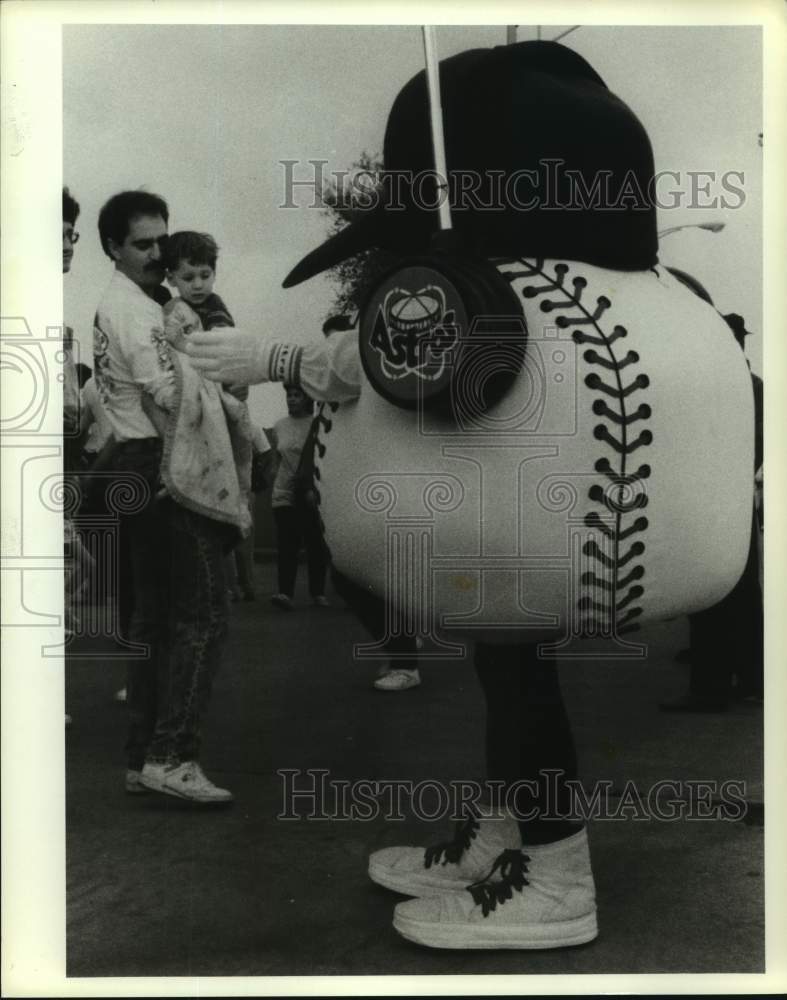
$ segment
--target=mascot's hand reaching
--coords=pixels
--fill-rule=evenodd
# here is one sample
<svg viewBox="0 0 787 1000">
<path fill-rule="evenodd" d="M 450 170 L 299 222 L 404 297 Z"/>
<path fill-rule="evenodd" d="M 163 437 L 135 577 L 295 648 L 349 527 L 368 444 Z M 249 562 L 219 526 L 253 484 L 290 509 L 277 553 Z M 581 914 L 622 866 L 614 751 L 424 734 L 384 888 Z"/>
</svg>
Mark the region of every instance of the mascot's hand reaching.
<svg viewBox="0 0 787 1000">
<path fill-rule="evenodd" d="M 189 337 L 185 348 L 194 368 L 207 379 L 230 384 L 234 387 L 269 381 L 267 340 L 260 335 L 235 328 L 222 328 L 210 331 L 196 331 Z"/>
</svg>

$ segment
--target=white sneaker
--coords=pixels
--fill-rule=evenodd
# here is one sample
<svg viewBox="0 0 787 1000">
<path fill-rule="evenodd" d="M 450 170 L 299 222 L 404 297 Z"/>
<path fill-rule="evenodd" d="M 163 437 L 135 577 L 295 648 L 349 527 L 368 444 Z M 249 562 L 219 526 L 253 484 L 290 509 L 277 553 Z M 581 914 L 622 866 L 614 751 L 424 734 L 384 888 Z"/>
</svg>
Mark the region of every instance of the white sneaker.
<svg viewBox="0 0 787 1000">
<path fill-rule="evenodd" d="M 465 889 L 468 884 L 483 879 L 503 850 L 521 848 L 521 837 L 518 824 L 513 818 L 500 816 L 488 819 L 471 818 L 457 824 L 453 841 L 436 845 L 427 849 L 415 847 L 393 847 L 380 850 L 370 856 L 368 872 L 371 879 L 382 886 L 405 895 L 424 897 L 438 896 L 446 892 Z"/>
<path fill-rule="evenodd" d="M 404 691 L 419 686 L 421 682 L 420 674 L 418 668 L 411 670 L 394 668 L 389 670 L 384 674 L 376 679 L 373 683 L 374 688 L 381 691 Z"/>
<path fill-rule="evenodd" d="M 211 804 L 228 803 L 234 799 L 230 791 L 215 786 L 205 775 L 197 761 L 187 761 L 177 765 L 146 762 L 140 775 L 140 783 L 146 788 L 176 797 L 200 803 Z"/>
<path fill-rule="evenodd" d="M 141 774 L 140 770 L 130 769 L 126 769 L 125 782 L 125 791 L 129 794 L 147 794 L 148 788 L 143 785 L 140 780 Z"/>
<path fill-rule="evenodd" d="M 127 703 L 127 688 L 123 687 L 117 691 L 114 696 L 114 701 L 118 703 Z"/>
<path fill-rule="evenodd" d="M 270 599 L 271 603 L 282 610 L 291 611 L 293 610 L 293 601 L 288 595 L 281 593 L 273 595 Z"/>
<path fill-rule="evenodd" d="M 499 856 L 488 878 L 468 886 L 464 892 L 450 892 L 434 898 L 409 900 L 395 906 L 393 926 L 404 938 L 429 947 L 453 949 L 536 949 L 575 946 L 592 940 L 598 935 L 594 884 L 585 829 L 569 838 L 550 844 L 505 851 Z M 500 881 L 492 882 L 491 876 L 500 876 Z"/>
</svg>

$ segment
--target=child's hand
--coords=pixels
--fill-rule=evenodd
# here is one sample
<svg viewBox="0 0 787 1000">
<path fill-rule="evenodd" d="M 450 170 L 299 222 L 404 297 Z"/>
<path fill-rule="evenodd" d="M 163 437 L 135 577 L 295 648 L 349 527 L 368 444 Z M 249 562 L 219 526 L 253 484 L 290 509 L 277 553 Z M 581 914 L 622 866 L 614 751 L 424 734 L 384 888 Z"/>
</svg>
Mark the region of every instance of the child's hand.
<svg viewBox="0 0 787 1000">
<path fill-rule="evenodd" d="M 201 329 L 201 323 L 198 316 L 184 300 L 176 299 L 169 302 L 164 308 L 165 319 L 164 334 L 166 339 L 175 350 L 185 351 L 186 337 L 196 330 Z"/>
</svg>

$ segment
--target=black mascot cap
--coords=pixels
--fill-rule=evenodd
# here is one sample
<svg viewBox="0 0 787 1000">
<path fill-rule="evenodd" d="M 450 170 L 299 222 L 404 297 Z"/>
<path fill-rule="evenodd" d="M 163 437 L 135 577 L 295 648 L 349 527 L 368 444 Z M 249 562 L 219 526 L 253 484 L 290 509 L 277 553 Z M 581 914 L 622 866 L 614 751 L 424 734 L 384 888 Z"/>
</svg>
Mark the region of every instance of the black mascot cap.
<svg viewBox="0 0 787 1000">
<path fill-rule="evenodd" d="M 553 42 L 529 41 L 511 45 L 467 51 L 440 61 L 441 97 L 454 229 L 467 248 L 484 257 L 529 256 L 575 259 L 611 269 L 645 270 L 657 262 L 656 212 L 651 198 L 654 169 L 652 149 L 646 131 L 628 106 L 612 93 L 587 61 L 570 49 Z M 284 288 L 295 285 L 372 246 L 402 253 L 424 252 L 438 226 L 434 175 L 415 185 L 385 183 L 402 170 L 413 176 L 434 170 L 425 71 L 421 71 L 404 86 L 392 105 L 384 138 L 383 200 L 305 257 L 284 280 Z M 462 183 L 465 195 L 456 197 Z"/>
</svg>

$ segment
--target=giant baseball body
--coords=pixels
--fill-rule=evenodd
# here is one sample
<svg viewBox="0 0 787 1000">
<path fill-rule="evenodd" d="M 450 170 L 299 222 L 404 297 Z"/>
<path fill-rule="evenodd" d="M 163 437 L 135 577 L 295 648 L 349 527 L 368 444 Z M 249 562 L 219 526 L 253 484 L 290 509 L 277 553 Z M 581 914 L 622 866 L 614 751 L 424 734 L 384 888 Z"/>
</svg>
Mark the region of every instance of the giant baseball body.
<svg viewBox="0 0 787 1000">
<path fill-rule="evenodd" d="M 699 610 L 720 600 L 740 578 L 748 551 L 753 469 L 753 404 L 746 361 L 721 316 L 660 266 L 637 272 L 614 271 L 572 261 L 528 259 L 497 262 L 522 310 L 528 337 L 524 360 L 503 397 L 487 410 L 470 408 L 451 419 L 419 407 L 408 411 L 386 400 L 365 380 L 358 399 L 322 416 L 316 464 L 326 538 L 339 571 L 405 610 L 410 630 L 506 642 L 602 635 L 620 637 L 649 622 Z M 413 377 L 435 375 L 420 355 L 391 356 Z M 412 308 L 399 303 L 388 332 L 397 335 L 403 323 L 418 323 Z M 427 311 L 436 300 L 427 283 L 421 296 Z"/>
</svg>

